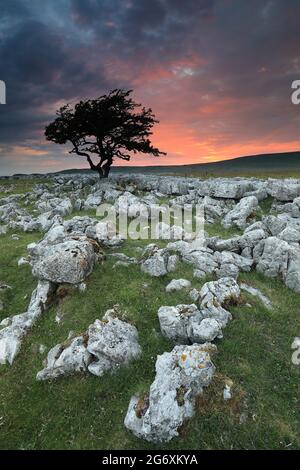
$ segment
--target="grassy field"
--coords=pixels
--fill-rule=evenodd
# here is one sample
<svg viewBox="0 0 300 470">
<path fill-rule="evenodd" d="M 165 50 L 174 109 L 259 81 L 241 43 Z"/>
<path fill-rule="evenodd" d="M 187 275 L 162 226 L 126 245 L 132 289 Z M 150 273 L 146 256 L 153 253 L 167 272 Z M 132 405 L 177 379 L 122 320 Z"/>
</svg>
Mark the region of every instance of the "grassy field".
<svg viewBox="0 0 300 470">
<path fill-rule="evenodd" d="M 248 295 L 243 298 L 252 304 L 252 309 L 244 305 L 232 308 L 234 319 L 225 330 L 223 340 L 218 341 L 218 352 L 213 360 L 217 368 L 217 374 L 213 383 L 198 402 L 196 415 L 181 429 L 181 436 L 164 446 L 154 446 L 136 438 L 124 428 L 123 423 L 130 398 L 134 393 L 146 391 L 153 380 L 156 355 L 172 349 L 172 344 L 160 335 L 157 311 L 161 305 L 173 305 L 191 302 L 186 292 L 167 294 L 164 289 L 168 281 L 175 277 L 184 277 L 192 281 L 193 286 L 198 287 L 203 283 L 193 279 L 190 266 L 181 264 L 175 273 L 156 279 L 142 273 L 138 266 L 113 268 L 113 259 L 98 265 L 88 280 L 88 290 L 82 294 L 69 288 L 69 294 L 44 313 L 24 342 L 21 352 L 12 366 L 0 366 L 0 449 L 202 449 L 253 448 L 288 449 L 299 448 L 300 392 L 299 388 L 300 368 L 291 363 L 291 344 L 294 336 L 299 335 L 299 295 L 288 290 L 280 281 L 267 279 L 254 272 L 242 275 L 241 279 L 259 288 L 271 298 L 275 309 L 270 312 L 257 300 Z M 40 343 L 49 348 L 66 339 L 70 329 L 80 334 L 97 318 L 101 318 L 105 311 L 117 302 L 138 327 L 143 354 L 140 359 L 113 374 L 98 378 L 91 375 L 78 375 L 41 383 L 35 380 L 36 373 L 41 369 L 44 356 L 38 352 Z M 1 238 L 1 251 L 0 255 L 1 279 L 13 287 L 1 296 L 5 307 L 0 318 L 25 311 L 30 294 L 36 283 L 28 266 L 17 267 L 17 259 L 26 253 L 26 244 L 40 238 L 39 232 L 30 235 L 22 233 L 19 241 L 12 241 L 10 234 Z M 223 402 L 222 392 L 226 378 L 230 378 L 234 384 L 232 401 Z M 122 251 L 132 254 L 136 253 L 137 242 L 128 242 Z M 60 325 L 54 321 L 58 310 L 62 318 Z"/>
<path fill-rule="evenodd" d="M 39 184 L 46 184 L 49 188 L 52 184 L 51 181 L 45 180 L 47 179 L 35 177 L 37 178 L 32 178 L 8 180 L 9 179 L 0 180 L 0 197 L 6 197 L 13 194 L 19 194 L 26 193 L 31 191 L 34 185 Z"/>
</svg>

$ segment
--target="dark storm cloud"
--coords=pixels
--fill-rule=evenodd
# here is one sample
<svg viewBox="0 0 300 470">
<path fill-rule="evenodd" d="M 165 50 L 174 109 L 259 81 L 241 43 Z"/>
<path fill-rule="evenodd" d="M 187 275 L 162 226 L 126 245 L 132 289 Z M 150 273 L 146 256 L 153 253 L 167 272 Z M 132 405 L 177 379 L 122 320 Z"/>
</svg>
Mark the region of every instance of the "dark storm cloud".
<svg viewBox="0 0 300 470">
<path fill-rule="evenodd" d="M 42 145 L 43 139 L 43 126 L 54 117 L 56 106 L 79 98 L 96 96 L 116 86 L 134 87 L 139 98 L 152 106 L 164 123 L 169 122 L 191 131 L 200 142 L 208 136 L 208 140 L 232 141 L 238 137 L 242 141 L 253 141 L 275 133 L 283 141 L 294 141 L 299 120 L 296 107 L 292 107 L 289 100 L 291 80 L 299 78 L 300 68 L 299 36 L 300 24 L 300 5 L 298 0 L 163 0 L 45 0 L 0 0 L 0 79 L 5 80 L 7 87 L 7 105 L 0 107 L 0 156 L 9 153 L 14 146 Z M 43 148 L 53 151 L 53 146 L 46 144 Z"/>
<path fill-rule="evenodd" d="M 2 0 L 0 5 L 1 7 L 1 21 L 4 22 L 9 18 L 17 21 L 20 19 L 22 20 L 24 17 L 29 16 L 29 11 L 24 3 L 20 0 L 10 0 L 8 1 Z"/>
<path fill-rule="evenodd" d="M 135 53 L 142 48 L 146 48 L 148 53 L 162 60 L 166 59 L 170 51 L 183 49 L 189 38 L 194 23 L 199 32 L 201 19 L 212 17 L 215 1 L 216 0 L 110 0 L 71 0 L 71 7 L 74 20 L 81 28 L 92 30 L 97 38 L 107 42 L 107 31 L 110 27 L 108 46 L 121 54 Z"/>
<path fill-rule="evenodd" d="M 0 143 L 19 139 L 30 138 L 42 127 L 47 113 L 46 108 L 59 100 L 72 100 L 72 97 L 86 95 L 93 87 L 101 89 L 105 87 L 106 83 L 101 72 L 101 68 L 99 64 L 91 71 L 89 67 L 88 56 L 80 54 L 80 50 L 68 44 L 62 31 L 51 27 L 32 19 L 22 22 L 16 29 L 15 34 L 8 37 L 0 44 L 1 79 L 7 83 L 7 105 L 0 108 Z"/>
</svg>

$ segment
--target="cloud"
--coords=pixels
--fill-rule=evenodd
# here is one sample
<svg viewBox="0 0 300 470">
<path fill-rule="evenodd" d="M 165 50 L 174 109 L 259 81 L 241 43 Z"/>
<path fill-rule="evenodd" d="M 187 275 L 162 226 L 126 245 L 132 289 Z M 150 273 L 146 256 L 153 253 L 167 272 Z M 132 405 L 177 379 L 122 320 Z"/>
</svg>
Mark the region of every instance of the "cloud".
<svg viewBox="0 0 300 470">
<path fill-rule="evenodd" d="M 133 88 L 137 100 L 154 110 L 161 122 L 156 128 L 153 138 L 170 155 L 160 159 L 160 163 L 207 161 L 235 156 L 252 151 L 261 152 L 279 149 L 296 150 L 298 145 L 299 109 L 290 102 L 290 85 L 300 74 L 299 32 L 300 28 L 300 5 L 298 0 L 196 0 L 58 0 L 54 2 L 50 0 L 10 0 L 1 4 L 0 49 L 1 77 L 7 85 L 7 104 L 0 107 L 0 146 L 6 153 L 0 152 L 0 171 L 9 168 L 9 160 L 14 171 L 26 165 L 33 170 L 38 166 L 44 170 L 64 159 L 61 165 L 78 166 L 77 160 L 66 159 L 64 149 L 44 141 L 43 128 L 55 115 L 55 110 L 64 103 L 87 97 L 95 97 L 115 87 Z M 141 156 L 131 162 L 152 163 L 152 159 Z"/>
</svg>

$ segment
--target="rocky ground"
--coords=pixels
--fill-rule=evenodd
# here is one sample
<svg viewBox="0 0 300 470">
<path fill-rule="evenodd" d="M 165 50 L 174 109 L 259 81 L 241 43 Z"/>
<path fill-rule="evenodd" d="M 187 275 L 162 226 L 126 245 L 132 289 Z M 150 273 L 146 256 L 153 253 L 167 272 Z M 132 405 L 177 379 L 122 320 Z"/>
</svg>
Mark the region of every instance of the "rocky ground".
<svg viewBox="0 0 300 470">
<path fill-rule="evenodd" d="M 0 448 L 92 448 L 96 449 L 157 448 L 171 449 L 250 448 L 300 448 L 299 421 L 299 366 L 292 363 L 291 356 L 298 343 L 300 304 L 300 180 L 224 178 L 202 180 L 198 179 L 135 175 L 114 177 L 100 182 L 92 176 L 71 175 L 20 179 L 0 179 L 0 364 Z M 205 231 L 203 240 L 193 240 L 181 229 L 158 223 L 157 234 L 170 233 L 165 239 L 131 240 L 112 233 L 110 224 L 95 214 L 100 203 L 112 203 L 119 217 L 125 212 L 132 218 L 143 209 L 148 215 L 153 208 L 165 204 L 177 209 L 186 204 L 199 205 L 204 209 Z"/>
</svg>

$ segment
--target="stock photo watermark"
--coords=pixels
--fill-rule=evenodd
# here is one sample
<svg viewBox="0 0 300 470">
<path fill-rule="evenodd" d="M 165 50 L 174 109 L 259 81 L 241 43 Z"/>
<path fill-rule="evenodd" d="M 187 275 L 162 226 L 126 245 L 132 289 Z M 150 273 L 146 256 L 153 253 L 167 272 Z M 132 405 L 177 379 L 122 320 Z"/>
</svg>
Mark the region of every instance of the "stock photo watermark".
<svg viewBox="0 0 300 470">
<path fill-rule="evenodd" d="M 291 100 L 294 105 L 299 105 L 300 103 L 300 80 L 294 80 L 292 83 L 291 88 L 294 90 L 291 96 Z"/>
<path fill-rule="evenodd" d="M 2 80 L 0 80 L 0 104 L 4 105 L 5 103 L 6 105 L 6 85 L 4 81 Z"/>
<path fill-rule="evenodd" d="M 142 203 L 130 205 L 123 205 L 120 207 L 107 203 L 97 206 L 96 215 L 102 219 L 96 226 L 96 231 L 103 236 L 105 231 L 107 238 L 111 238 L 117 235 L 125 239 L 129 238 L 135 240 L 141 239 L 146 240 L 156 240 L 160 239 L 167 240 L 204 240 L 204 214 L 203 205 L 198 205 L 186 204 L 181 207 L 170 207 L 166 205 L 160 205 L 154 204 L 150 206 Z"/>
<path fill-rule="evenodd" d="M 294 365 L 300 365 L 300 337 L 296 337 L 293 342 L 291 346 L 291 349 L 294 350 L 291 360 Z"/>
</svg>

